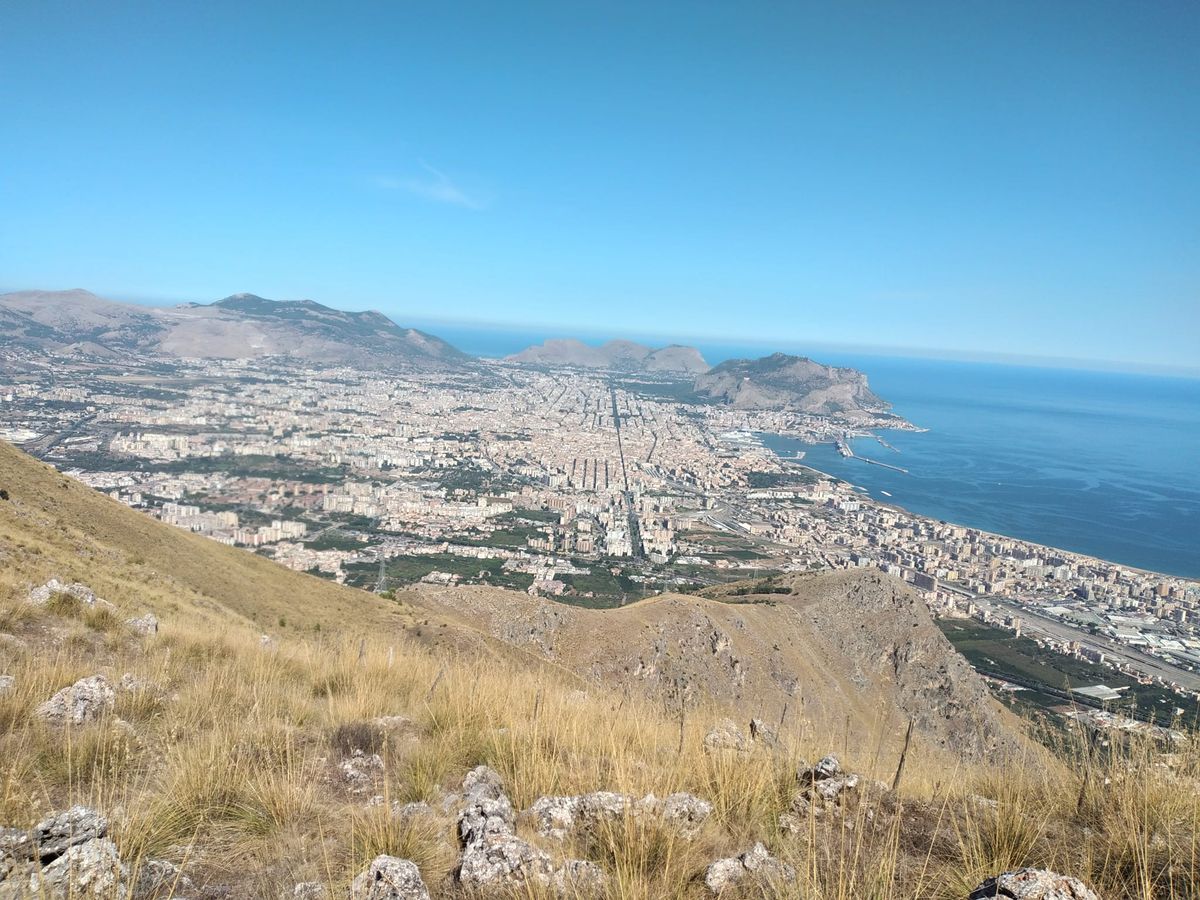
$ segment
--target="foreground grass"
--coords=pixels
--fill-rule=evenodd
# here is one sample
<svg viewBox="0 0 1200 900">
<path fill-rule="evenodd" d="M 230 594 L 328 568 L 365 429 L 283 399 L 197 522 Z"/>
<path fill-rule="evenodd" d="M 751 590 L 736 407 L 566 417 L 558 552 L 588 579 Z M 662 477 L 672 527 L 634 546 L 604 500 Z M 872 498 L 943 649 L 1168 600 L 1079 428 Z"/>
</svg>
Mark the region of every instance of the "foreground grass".
<svg viewBox="0 0 1200 900">
<path fill-rule="evenodd" d="M 687 791 L 712 801 L 716 812 L 692 841 L 640 819 L 620 823 L 570 850 L 596 860 L 611 873 L 613 898 L 701 896 L 706 863 L 761 840 L 796 868 L 799 879 L 771 895 L 812 899 L 960 897 L 986 875 L 1022 865 L 1044 866 L 1080 876 L 1106 897 L 1193 898 L 1200 896 L 1200 762 L 1194 742 L 1167 751 L 1144 740 L 1091 744 L 1069 735 L 1060 739 L 1058 766 L 1037 755 L 954 772 L 913 756 L 899 794 L 873 788 L 843 815 L 806 816 L 793 834 L 779 828 L 794 791 L 797 762 L 831 750 L 814 722 L 803 738 L 746 755 L 704 752 L 701 739 L 718 712 L 702 710 L 680 718 L 646 699 L 595 689 L 585 692 L 553 673 L 500 660 L 454 659 L 399 641 L 364 642 L 295 637 L 263 646 L 256 631 L 234 622 L 227 629 L 168 619 L 157 637 L 140 638 L 120 628 L 120 617 L 90 617 L 65 601 L 34 611 L 12 585 L 0 605 L 0 629 L 25 642 L 0 642 L 0 671 L 15 676 L 14 689 L 0 698 L 0 824 L 27 825 L 48 811 L 79 801 L 108 813 L 123 856 L 134 864 L 157 857 L 183 864 L 196 881 L 237 886 L 237 896 L 272 898 L 299 881 L 321 881 L 338 893 L 379 852 L 416 861 L 435 894 L 453 897 L 453 812 L 439 804 L 473 765 L 488 764 L 500 771 L 516 808 L 525 808 L 540 795 L 612 790 L 641 795 Z M 99 671 L 116 683 L 128 672 L 144 686 L 120 692 L 113 713 L 98 723 L 62 732 L 41 725 L 31 711 L 57 689 Z M 380 755 L 384 767 L 359 787 L 347 782 L 339 765 L 356 752 Z M 852 751 L 842 761 L 852 770 L 889 780 L 895 762 Z M 435 813 L 404 821 L 389 814 L 389 802 L 428 801 Z M 391 716 L 387 729 L 372 723 Z"/>
</svg>

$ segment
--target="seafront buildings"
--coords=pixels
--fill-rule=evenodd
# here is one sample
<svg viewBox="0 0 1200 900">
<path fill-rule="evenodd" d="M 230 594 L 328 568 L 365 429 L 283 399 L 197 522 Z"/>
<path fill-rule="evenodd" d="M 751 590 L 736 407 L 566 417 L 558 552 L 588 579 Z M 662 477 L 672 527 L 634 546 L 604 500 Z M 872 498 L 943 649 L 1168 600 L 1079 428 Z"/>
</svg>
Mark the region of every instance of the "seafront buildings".
<svg viewBox="0 0 1200 900">
<path fill-rule="evenodd" d="M 1013 630 L 1024 629 L 1058 650 L 1194 693 L 1200 684 L 1200 585 L 922 517 L 876 503 L 852 487 L 771 454 L 751 437 L 764 431 L 824 442 L 898 423 L 862 415 L 846 418 L 741 410 L 686 402 L 669 381 L 481 362 L 475 370 L 451 374 L 368 374 L 346 369 L 300 369 L 283 362 L 190 361 L 153 374 L 62 365 L 0 386 L 0 434 L 125 503 L 181 528 L 274 557 L 284 565 L 381 589 L 412 580 L 503 584 L 576 602 L 622 602 L 665 589 L 685 589 L 779 571 L 874 566 L 911 583 L 939 614 L 973 616 Z"/>
</svg>

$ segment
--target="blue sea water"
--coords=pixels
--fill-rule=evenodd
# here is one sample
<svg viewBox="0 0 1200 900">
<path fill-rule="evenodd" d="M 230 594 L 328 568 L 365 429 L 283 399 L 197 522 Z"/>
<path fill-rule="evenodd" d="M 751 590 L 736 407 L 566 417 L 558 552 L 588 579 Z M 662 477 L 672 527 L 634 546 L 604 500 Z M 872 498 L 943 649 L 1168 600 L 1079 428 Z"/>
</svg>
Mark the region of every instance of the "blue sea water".
<svg viewBox="0 0 1200 900">
<path fill-rule="evenodd" d="M 765 442 L 781 455 L 804 449 L 806 464 L 864 488 L 873 496 L 923 515 L 1079 552 L 1135 567 L 1190 577 L 1200 577 L 1200 380 L 1114 373 L 909 359 L 866 358 L 841 361 L 866 371 L 875 391 L 894 404 L 894 411 L 929 432 L 881 432 L 895 452 L 868 438 L 851 442 L 855 453 L 905 468 L 908 475 L 840 456 L 832 445 L 801 445 L 793 439 L 771 436 Z"/>
<path fill-rule="evenodd" d="M 928 432 L 883 432 L 895 452 L 868 438 L 853 442 L 854 453 L 906 468 L 908 475 L 839 456 L 832 445 L 803 445 L 787 437 L 769 436 L 766 444 L 783 456 L 805 450 L 805 464 L 865 488 L 871 495 L 919 514 L 1074 551 L 1144 569 L 1200 579 L 1200 379 L 855 354 L 791 347 L 697 345 L 712 364 L 736 356 L 761 356 L 773 349 L 802 353 L 831 364 L 852 366 L 867 373 L 872 388 L 902 416 Z M 550 335 L 525 332 L 439 328 L 438 333 L 467 352 L 489 357 L 513 353 Z"/>
</svg>

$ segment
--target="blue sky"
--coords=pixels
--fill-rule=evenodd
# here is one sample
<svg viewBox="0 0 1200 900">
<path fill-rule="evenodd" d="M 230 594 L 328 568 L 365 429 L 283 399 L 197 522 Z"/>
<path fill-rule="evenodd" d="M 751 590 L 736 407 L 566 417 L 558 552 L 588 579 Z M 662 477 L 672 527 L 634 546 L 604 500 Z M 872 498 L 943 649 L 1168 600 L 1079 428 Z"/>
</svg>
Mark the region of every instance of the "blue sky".
<svg viewBox="0 0 1200 900">
<path fill-rule="evenodd" d="M 955 350 L 1200 367 L 1200 4 L 1180 2 L 710 3 L 105 3 L 14 0 L 0 8 L 0 288 L 84 287 L 109 296 L 165 301 L 214 299 L 238 291 L 384 310 L 399 320 L 549 324 L 563 333 L 627 333 Z"/>
</svg>

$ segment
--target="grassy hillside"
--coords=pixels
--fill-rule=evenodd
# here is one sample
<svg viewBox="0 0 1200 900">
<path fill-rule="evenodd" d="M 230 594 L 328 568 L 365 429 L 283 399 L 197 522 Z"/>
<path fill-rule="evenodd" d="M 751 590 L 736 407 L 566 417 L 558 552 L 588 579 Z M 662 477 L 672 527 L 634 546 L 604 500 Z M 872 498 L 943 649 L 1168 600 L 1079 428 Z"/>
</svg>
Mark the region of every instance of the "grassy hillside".
<svg viewBox="0 0 1200 900">
<path fill-rule="evenodd" d="M 379 852 L 414 860 L 435 897 L 467 896 L 452 877 L 458 854 L 453 793 L 476 764 L 495 767 L 518 810 L 544 795 L 610 790 L 641 796 L 686 791 L 712 802 L 713 812 L 694 837 L 627 815 L 557 848 L 520 823 L 521 835 L 555 853 L 594 860 L 608 876 L 608 898 L 703 897 L 705 865 L 761 841 L 796 870 L 796 878 L 768 895 L 801 898 L 960 898 L 984 876 L 1025 863 L 1081 876 L 1106 897 L 1200 897 L 1198 759 L 1192 743 L 1166 755 L 1137 742 L 1064 749 L 1069 766 L 1046 765 L 1037 755 L 949 766 L 910 756 L 899 792 L 869 785 L 870 778 L 893 779 L 896 755 L 844 740 L 841 720 L 735 750 L 705 750 L 705 736 L 723 711 L 699 700 L 686 711 L 567 674 L 557 663 L 472 634 L 468 623 L 414 605 L 397 604 L 280 569 L 266 560 L 161 526 L 0 445 L 0 626 L 0 674 L 12 676 L 12 687 L 0 694 L 0 825 L 28 827 L 48 811 L 83 802 L 107 814 L 123 859 L 137 872 L 159 859 L 178 864 L 197 887 L 167 886 L 158 896 L 279 898 L 300 882 L 319 882 L 336 898 Z M 846 803 L 795 814 L 798 762 L 833 751 L 866 780 Z M 113 707 L 88 724 L 57 729 L 38 718 L 36 707 L 61 688 L 98 673 L 116 687 Z M 90 607 L 62 594 L 37 607 L 26 602 L 30 588 L 52 577 L 86 583 L 116 608 Z M 158 634 L 139 635 L 124 620 L 150 610 L 162 621 Z M 427 801 L 429 810 L 413 816 L 393 815 L 392 802 Z M 514 886 L 499 896 L 542 897 L 540 887 Z"/>
</svg>

